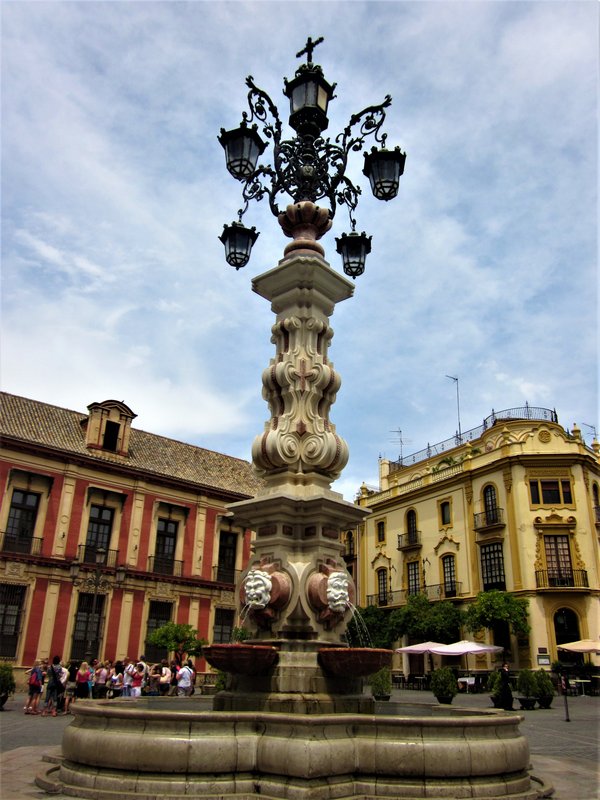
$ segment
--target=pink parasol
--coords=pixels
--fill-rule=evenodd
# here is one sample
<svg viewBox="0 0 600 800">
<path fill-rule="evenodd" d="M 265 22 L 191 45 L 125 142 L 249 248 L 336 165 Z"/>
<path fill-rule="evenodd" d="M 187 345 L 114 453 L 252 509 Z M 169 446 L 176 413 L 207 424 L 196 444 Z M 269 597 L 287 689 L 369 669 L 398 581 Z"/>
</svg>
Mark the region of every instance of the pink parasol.
<svg viewBox="0 0 600 800">
<path fill-rule="evenodd" d="M 564 644 L 558 645 L 558 649 L 578 653 L 600 653 L 600 641 L 588 639 L 584 639 Z"/>
<path fill-rule="evenodd" d="M 457 656 L 482 653 L 497 653 L 503 651 L 503 647 L 494 645 L 483 644 L 467 640 L 461 641 L 446 645 L 442 644 L 437 647 L 430 650 L 433 654 L 452 656 Z"/>
<path fill-rule="evenodd" d="M 396 648 L 395 652 L 399 653 L 420 654 L 431 653 L 436 648 L 443 647 L 442 643 L 428 641 L 422 643 Z"/>
</svg>

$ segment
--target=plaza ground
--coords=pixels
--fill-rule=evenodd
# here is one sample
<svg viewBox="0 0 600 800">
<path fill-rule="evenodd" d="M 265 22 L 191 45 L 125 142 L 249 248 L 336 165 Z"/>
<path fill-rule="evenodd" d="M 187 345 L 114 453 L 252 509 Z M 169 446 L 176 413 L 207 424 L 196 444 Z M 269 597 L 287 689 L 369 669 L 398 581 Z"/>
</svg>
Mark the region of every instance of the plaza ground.
<svg viewBox="0 0 600 800">
<path fill-rule="evenodd" d="M 567 723 L 563 698 L 555 698 L 551 709 L 519 712 L 525 717 L 520 727 L 529 740 L 531 754 L 532 774 L 555 788 L 554 800 L 600 800 L 600 697 L 578 696 L 568 698 L 569 721 Z M 0 714 L 0 797 L 4 800 L 25 800 L 51 797 L 34 785 L 34 775 L 48 766 L 43 760 L 44 756 L 59 756 L 63 729 L 72 721 L 72 716 L 46 717 L 23 715 L 24 695 L 18 694 L 7 701 L 4 713 Z M 438 703 L 430 692 L 394 689 L 390 704 L 379 703 L 382 713 L 402 713 L 397 703 Z M 490 698 L 484 694 L 460 694 L 454 701 L 453 706 L 484 708 L 491 707 Z M 198 701 L 208 710 L 211 706 L 212 698 Z M 67 800 L 63 795 L 52 795 L 57 800 Z"/>
</svg>

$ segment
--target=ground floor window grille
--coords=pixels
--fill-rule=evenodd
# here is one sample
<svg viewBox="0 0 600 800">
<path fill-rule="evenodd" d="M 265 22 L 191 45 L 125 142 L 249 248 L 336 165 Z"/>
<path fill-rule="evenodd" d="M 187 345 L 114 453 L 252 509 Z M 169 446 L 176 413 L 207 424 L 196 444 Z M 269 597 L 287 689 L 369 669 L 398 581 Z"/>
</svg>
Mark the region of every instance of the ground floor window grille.
<svg viewBox="0 0 600 800">
<path fill-rule="evenodd" d="M 213 633 L 213 643 L 228 643 L 231 641 L 234 623 L 234 617 L 235 613 L 233 609 L 229 609 L 217 608 L 215 611 L 215 617 Z"/>
<path fill-rule="evenodd" d="M 7 658 L 16 658 L 23 610 L 25 603 L 26 587 L 12 584 L 0 584 L 0 657 Z"/>
<path fill-rule="evenodd" d="M 85 660 L 99 657 L 102 624 L 105 606 L 105 595 L 100 594 L 95 597 L 92 593 L 80 593 L 73 632 L 70 658 L 78 660 Z"/>
<path fill-rule="evenodd" d="M 148 640 L 152 633 L 159 628 L 171 621 L 173 605 L 171 602 L 157 601 L 150 601 L 146 635 L 146 639 L 144 647 L 144 654 L 148 662 L 156 663 L 168 657 L 168 652 L 165 648 L 161 648 L 150 644 Z"/>
</svg>

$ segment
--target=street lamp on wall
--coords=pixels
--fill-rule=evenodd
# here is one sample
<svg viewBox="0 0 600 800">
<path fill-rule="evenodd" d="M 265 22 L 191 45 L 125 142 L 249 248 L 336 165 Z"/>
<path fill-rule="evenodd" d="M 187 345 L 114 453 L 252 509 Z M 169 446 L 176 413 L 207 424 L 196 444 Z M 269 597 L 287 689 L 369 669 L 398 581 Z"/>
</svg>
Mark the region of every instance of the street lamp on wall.
<svg viewBox="0 0 600 800">
<path fill-rule="evenodd" d="M 303 50 L 297 53 L 297 57 L 307 56 L 307 62 L 299 66 L 292 80 L 284 79 L 284 93 L 290 102 L 289 126 L 298 134 L 293 139 L 283 139 L 279 111 L 267 93 L 255 85 L 252 75 L 247 77 L 249 113 L 243 112 L 240 127 L 229 131 L 222 128 L 218 140 L 224 149 L 227 169 L 242 185 L 243 207 L 238 211 L 239 221 L 225 227 L 220 239 L 225 247 L 227 262 L 238 269 L 248 262 L 252 246 L 259 234 L 255 229 L 243 227 L 242 218 L 252 200 L 259 201 L 267 195 L 272 213 L 277 216 L 286 235 L 301 240 L 301 244 L 288 245 L 285 255 L 298 250 L 324 252 L 316 242 L 330 227 L 338 206 L 347 206 L 352 231 L 337 239 L 337 252 L 341 254 L 344 272 L 354 279 L 364 272 L 366 257 L 371 248 L 371 236 L 356 233 L 355 211 L 361 190 L 345 175 L 349 154 L 363 149 L 366 138 L 372 136 L 379 146 L 366 153 L 363 172 L 369 179 L 373 195 L 378 199 L 386 201 L 396 196 L 406 157 L 399 147 L 386 149 L 386 135 L 381 130 L 391 98 L 388 94 L 381 104 L 367 107 L 351 117 L 347 127 L 332 140 L 321 135 L 328 127 L 328 103 L 334 98 L 335 85 L 326 80 L 321 67 L 312 61 L 313 49 L 324 40 L 322 36 L 314 41 L 309 37 Z M 262 126 L 262 134 L 273 146 L 272 165 L 257 164 L 267 145 L 259 133 L 257 123 Z M 310 219 L 310 213 L 300 207 L 308 204 L 325 214 L 317 222 Z M 295 205 L 281 211 L 278 202 L 280 194 L 288 195 Z M 303 217 L 295 225 L 290 223 L 290 209 L 293 218 Z M 313 206 L 323 200 L 326 209 Z"/>
<path fill-rule="evenodd" d="M 106 557 L 106 549 L 97 547 L 95 555 L 95 571 L 79 578 L 81 563 L 76 559 L 70 564 L 70 576 L 74 586 L 87 593 L 93 593 L 92 609 L 90 614 L 86 615 L 84 639 L 86 644 L 85 659 L 89 664 L 94 656 L 94 648 L 90 623 L 91 617 L 95 622 L 97 613 L 98 596 L 100 592 L 106 593 L 115 586 L 120 586 L 124 583 L 126 576 L 126 566 L 121 565 L 116 568 L 114 578 L 104 574 L 102 570 L 105 565 Z M 95 624 L 97 638 L 99 635 L 99 625 Z M 100 643 L 96 640 L 97 648 Z"/>
</svg>

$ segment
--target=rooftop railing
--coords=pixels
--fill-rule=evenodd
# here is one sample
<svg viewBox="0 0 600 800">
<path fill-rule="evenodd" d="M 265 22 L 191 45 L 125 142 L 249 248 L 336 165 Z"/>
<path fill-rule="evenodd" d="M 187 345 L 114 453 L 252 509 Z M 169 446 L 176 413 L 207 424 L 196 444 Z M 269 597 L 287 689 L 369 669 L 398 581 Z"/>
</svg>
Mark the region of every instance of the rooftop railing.
<svg viewBox="0 0 600 800">
<path fill-rule="evenodd" d="M 390 471 L 394 471 L 445 453 L 446 452 L 470 441 L 476 440 L 500 420 L 530 420 L 547 421 L 558 423 L 558 417 L 555 410 L 538 407 L 533 407 L 526 403 L 523 407 L 512 408 L 497 412 L 493 410 L 490 416 L 484 419 L 482 425 L 464 432 L 457 433 L 452 437 L 436 444 L 430 445 L 423 449 L 390 464 Z"/>
</svg>

